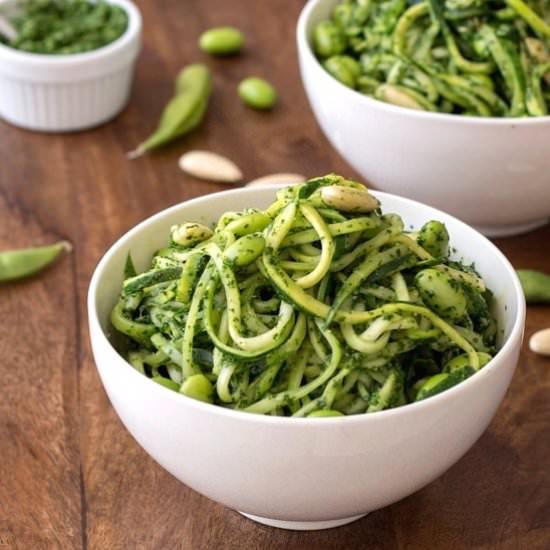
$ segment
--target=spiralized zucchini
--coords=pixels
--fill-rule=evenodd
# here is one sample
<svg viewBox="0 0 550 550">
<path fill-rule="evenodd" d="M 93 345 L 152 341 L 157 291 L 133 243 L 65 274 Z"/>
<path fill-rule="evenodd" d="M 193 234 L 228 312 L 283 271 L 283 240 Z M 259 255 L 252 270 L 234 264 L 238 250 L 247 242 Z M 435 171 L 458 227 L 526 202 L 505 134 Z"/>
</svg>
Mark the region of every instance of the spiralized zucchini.
<svg viewBox="0 0 550 550">
<path fill-rule="evenodd" d="M 376 99 L 411 109 L 487 117 L 547 116 L 550 103 L 550 2 L 546 0 L 342 0 L 334 9 L 329 20 L 322 21 L 314 29 L 312 36 L 313 49 L 327 71 L 344 84 Z"/>
<path fill-rule="evenodd" d="M 429 397 L 466 379 L 489 361 L 495 350 L 496 321 L 491 313 L 491 293 L 473 269 L 449 258 L 449 238 L 445 225 L 432 219 L 417 232 L 407 232 L 399 215 L 381 212 L 377 200 L 360 184 L 333 174 L 280 190 L 275 201 L 264 211 L 250 209 L 225 213 L 212 229 L 191 222 L 173 227 L 171 244 L 154 254 L 150 270 L 137 275 L 129 255 L 120 299 L 110 317 L 117 331 L 127 336 L 125 354 L 135 369 L 168 388 L 200 400 L 253 413 L 302 417 L 336 416 L 378 411 Z"/>
</svg>

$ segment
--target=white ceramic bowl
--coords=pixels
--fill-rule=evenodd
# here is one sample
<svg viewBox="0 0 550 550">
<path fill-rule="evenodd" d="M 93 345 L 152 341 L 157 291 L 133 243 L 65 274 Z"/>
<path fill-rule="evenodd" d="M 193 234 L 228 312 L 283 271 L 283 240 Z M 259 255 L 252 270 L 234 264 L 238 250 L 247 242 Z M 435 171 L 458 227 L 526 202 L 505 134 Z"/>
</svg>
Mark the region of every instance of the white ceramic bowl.
<svg viewBox="0 0 550 550">
<path fill-rule="evenodd" d="M 550 216 L 550 117 L 511 119 L 488 119 L 422 112 L 383 103 L 346 87 L 327 73 L 312 53 L 310 38 L 314 26 L 329 15 L 338 0 L 310 0 L 302 11 L 297 27 L 297 39 L 300 68 L 304 86 L 313 110 L 322 129 L 334 147 L 365 179 L 382 190 L 409 197 L 442 209 L 473 225 L 488 236 L 502 236 L 523 232 L 545 223 Z"/>
<path fill-rule="evenodd" d="M 104 47 L 86 53 L 69 55 L 42 55 L 19 51 L 0 44 L 0 117 L 17 126 L 33 130 L 52 132 L 74 131 L 96 126 L 112 118 L 122 110 L 128 100 L 136 59 L 140 49 L 141 29 L 141 16 L 135 4 L 128 0 L 108 0 L 124 9 L 128 15 L 128 28 L 120 38 Z"/>
<path fill-rule="evenodd" d="M 110 400 L 124 424 L 137 441 L 158 463 L 191 488 L 262 523 L 293 529 L 317 529 L 340 525 L 410 495 L 442 474 L 467 451 L 487 427 L 507 389 L 518 359 L 525 319 L 525 303 L 519 282 L 512 267 L 499 250 L 476 231 L 450 216 L 417 202 L 383 193 L 376 193 L 385 211 L 400 213 L 406 223 L 418 227 L 427 220 L 438 219 L 446 223 L 454 245 L 468 261 L 473 261 L 496 296 L 496 313 L 503 332 L 500 350 L 491 362 L 467 381 L 430 399 L 396 409 L 344 418 L 302 419 L 254 415 L 199 402 L 161 387 L 134 370 L 111 345 L 109 315 L 119 295 L 126 254 L 131 251 L 138 270 L 146 269 L 155 250 L 166 245 L 171 224 L 189 220 L 211 223 L 227 210 L 239 210 L 245 207 L 265 207 L 273 201 L 275 188 L 240 189 L 209 195 L 174 206 L 144 221 L 119 239 L 99 262 L 91 281 L 88 298 L 89 327 L 93 352 L 99 373 Z"/>
</svg>

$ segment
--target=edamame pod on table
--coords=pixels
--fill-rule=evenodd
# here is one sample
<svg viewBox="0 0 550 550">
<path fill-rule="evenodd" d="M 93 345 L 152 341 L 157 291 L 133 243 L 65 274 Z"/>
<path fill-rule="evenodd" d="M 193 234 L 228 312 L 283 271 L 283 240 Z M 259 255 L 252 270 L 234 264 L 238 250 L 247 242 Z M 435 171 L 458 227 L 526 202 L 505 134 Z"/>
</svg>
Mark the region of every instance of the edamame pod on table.
<svg viewBox="0 0 550 550">
<path fill-rule="evenodd" d="M 128 154 L 129 159 L 134 159 L 151 150 L 166 144 L 188 133 L 198 126 L 202 120 L 206 111 L 211 90 L 211 77 L 209 69 L 203 64 L 192 64 L 183 69 L 177 77 L 174 97 L 166 105 L 161 115 L 157 129 L 133 151 Z"/>
<path fill-rule="evenodd" d="M 55 261 L 63 251 L 71 252 L 72 248 L 71 244 L 66 241 L 62 241 L 55 244 L 51 245 L 0 252 L 0 282 L 6 282 L 28 277 L 40 271 Z"/>
</svg>

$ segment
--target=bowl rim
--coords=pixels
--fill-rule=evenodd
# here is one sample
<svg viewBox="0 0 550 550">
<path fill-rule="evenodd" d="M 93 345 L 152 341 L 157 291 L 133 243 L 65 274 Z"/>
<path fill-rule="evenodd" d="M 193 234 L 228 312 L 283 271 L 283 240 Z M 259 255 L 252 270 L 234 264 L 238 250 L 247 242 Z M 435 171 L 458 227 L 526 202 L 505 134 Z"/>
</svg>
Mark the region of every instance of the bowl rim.
<svg viewBox="0 0 550 550">
<path fill-rule="evenodd" d="M 444 122 L 455 122 L 459 124 L 464 124 L 490 126 L 528 126 L 546 124 L 550 123 L 550 115 L 531 117 L 478 117 L 470 115 L 463 115 L 417 110 L 390 104 L 361 93 L 343 84 L 327 72 L 313 53 L 307 33 L 307 28 L 313 11 L 318 4 L 331 1 L 335 3 L 339 0 L 308 0 L 306 4 L 301 10 L 296 27 L 296 36 L 298 52 L 305 56 L 305 62 L 311 64 L 317 74 L 322 76 L 327 84 L 331 82 L 339 88 L 348 101 L 356 100 L 363 104 L 392 113 L 406 115 L 414 119 L 423 120 L 430 120 Z"/>
<path fill-rule="evenodd" d="M 101 258 L 95 268 L 89 284 L 87 302 L 89 329 L 93 349 L 98 345 L 107 350 L 114 364 L 109 364 L 109 368 L 123 368 L 128 375 L 138 377 L 143 382 L 150 384 L 151 392 L 158 392 L 160 398 L 177 400 L 180 406 L 189 406 L 205 413 L 238 420 L 299 427 L 306 425 L 350 425 L 354 423 L 370 422 L 380 418 L 389 418 L 424 409 L 436 407 L 445 400 L 451 399 L 497 369 L 501 368 L 501 358 L 512 353 L 517 340 L 522 341 L 525 323 L 526 303 L 519 279 L 512 265 L 502 252 L 487 238 L 470 226 L 457 218 L 438 209 L 411 199 L 397 195 L 378 191 L 371 191 L 376 197 L 395 199 L 414 207 L 426 207 L 432 210 L 435 217 L 441 214 L 450 218 L 463 229 L 485 242 L 504 266 L 506 274 L 513 284 L 515 295 L 510 297 L 517 302 L 517 314 L 509 336 L 488 364 L 469 378 L 445 391 L 424 400 L 381 411 L 338 417 L 300 418 L 254 414 L 196 400 L 175 392 L 153 382 L 135 369 L 117 351 L 101 327 L 96 306 L 100 278 L 104 270 L 121 248 L 128 250 L 127 241 L 146 228 L 183 207 L 201 206 L 210 201 L 213 196 L 222 197 L 234 194 L 253 194 L 259 191 L 270 190 L 274 193 L 282 187 L 277 184 L 256 189 L 243 187 L 200 196 L 168 207 L 138 223 L 115 241 Z M 94 346 L 94 335 L 101 341 Z M 101 368 L 96 364 L 99 373 Z"/>
<path fill-rule="evenodd" d="M 53 67 L 65 67 L 70 68 L 78 64 L 85 63 L 89 61 L 101 61 L 102 59 L 116 54 L 130 43 L 140 31 L 142 26 L 142 19 L 140 11 L 136 4 L 129 0 L 105 0 L 110 4 L 114 4 L 120 6 L 126 13 L 128 17 L 128 22 L 127 27 L 123 34 L 112 42 L 93 50 L 85 52 L 72 54 L 44 54 L 22 51 L 0 43 L 0 60 L 10 61 L 14 63 L 19 63 L 27 65 L 32 65 L 37 63 L 44 64 L 48 63 Z"/>
</svg>

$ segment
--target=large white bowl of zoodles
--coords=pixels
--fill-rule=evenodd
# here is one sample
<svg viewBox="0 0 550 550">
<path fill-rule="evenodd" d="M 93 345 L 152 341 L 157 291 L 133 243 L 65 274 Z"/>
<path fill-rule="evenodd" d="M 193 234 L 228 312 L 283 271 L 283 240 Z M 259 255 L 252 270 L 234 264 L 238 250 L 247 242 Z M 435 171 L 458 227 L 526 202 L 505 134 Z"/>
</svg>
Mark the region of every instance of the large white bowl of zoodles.
<svg viewBox="0 0 550 550">
<path fill-rule="evenodd" d="M 90 335 L 97 368 L 115 410 L 140 445 L 175 477 L 205 495 L 268 525 L 299 529 L 314 529 L 340 525 L 405 497 L 436 478 L 464 454 L 487 427 L 505 393 L 516 366 L 526 317 L 524 299 L 515 271 L 497 248 L 473 229 L 445 213 L 407 199 L 375 191 L 335 174 L 287 188 L 246 188 L 205 196 L 174 206 L 139 224 L 116 242 L 100 261 L 91 280 L 88 301 Z"/>
<path fill-rule="evenodd" d="M 491 236 L 504 236 L 529 230 L 547 222 L 550 215 L 550 157 L 547 146 L 550 129 L 550 11 L 548 3 L 535 0 L 426 0 L 419 2 L 344 0 L 310 0 L 302 11 L 296 28 L 300 68 L 304 86 L 319 124 L 334 147 L 368 181 L 380 189 L 419 200 L 449 212 Z"/>
</svg>

